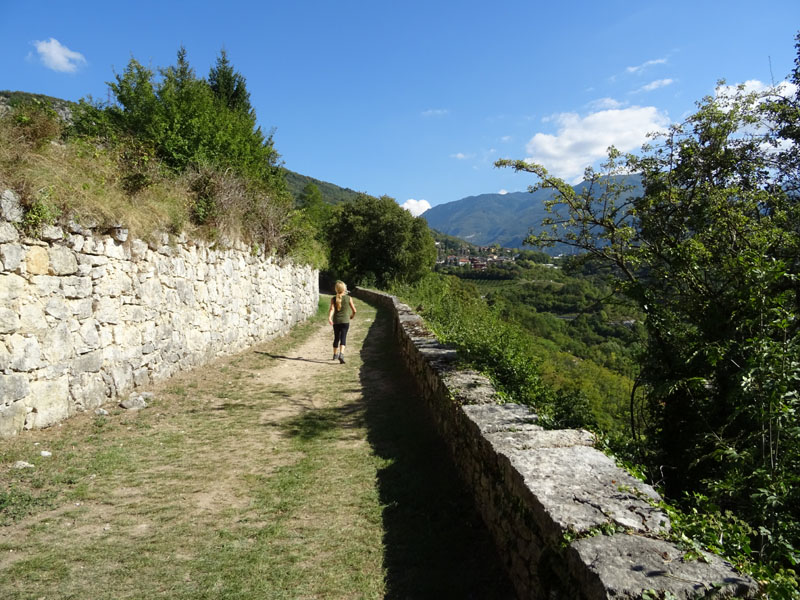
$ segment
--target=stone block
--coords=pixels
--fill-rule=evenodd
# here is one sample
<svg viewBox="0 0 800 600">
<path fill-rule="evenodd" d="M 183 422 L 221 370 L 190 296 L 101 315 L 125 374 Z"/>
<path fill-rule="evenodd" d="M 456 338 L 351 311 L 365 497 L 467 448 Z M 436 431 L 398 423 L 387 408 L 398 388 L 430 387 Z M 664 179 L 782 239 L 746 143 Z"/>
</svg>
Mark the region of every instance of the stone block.
<svg viewBox="0 0 800 600">
<path fill-rule="evenodd" d="M 105 275 L 96 279 L 94 289 L 95 296 L 117 297 L 130 292 L 132 288 L 132 283 L 130 277 L 121 271 L 109 269 L 105 271 Z"/>
<path fill-rule="evenodd" d="M 147 257 L 148 248 L 147 244 L 143 241 L 139 239 L 135 239 L 131 241 L 130 249 L 131 251 L 131 260 L 138 261 L 143 259 Z"/>
<path fill-rule="evenodd" d="M 49 255 L 45 247 L 37 246 L 33 246 L 28 248 L 25 259 L 25 265 L 27 273 L 31 275 L 48 275 L 50 266 L 49 261 Z"/>
<path fill-rule="evenodd" d="M 77 410 L 90 410 L 98 407 L 105 403 L 108 397 L 109 391 L 108 387 L 100 373 L 81 373 L 72 378 L 70 391 Z"/>
<path fill-rule="evenodd" d="M 11 190 L 5 189 L 0 196 L 0 217 L 5 220 L 14 223 L 18 223 L 22 221 L 24 213 L 21 203 L 16 193 Z"/>
<path fill-rule="evenodd" d="M 59 321 L 66 320 L 72 316 L 72 312 L 66 301 L 63 298 L 49 298 L 43 311 L 48 315 Z"/>
<path fill-rule="evenodd" d="M 62 240 L 64 236 L 64 232 L 60 227 L 53 225 L 43 225 L 40 232 L 40 239 L 47 241 L 55 241 Z"/>
<path fill-rule="evenodd" d="M 111 238 L 110 236 L 106 236 L 103 240 L 102 250 L 101 254 L 108 258 L 122 260 L 129 258 L 126 254 L 127 252 L 125 246 Z"/>
<path fill-rule="evenodd" d="M 93 319 L 87 319 L 79 326 L 79 340 L 76 341 L 75 348 L 77 354 L 82 354 L 100 348 L 101 344 L 96 321 Z"/>
<path fill-rule="evenodd" d="M 55 327 L 48 330 L 43 337 L 43 344 L 42 355 L 47 364 L 54 365 L 58 365 L 74 355 L 73 342 L 73 337 L 66 322 L 61 322 Z"/>
<path fill-rule="evenodd" d="M 54 245 L 48 251 L 51 273 L 57 275 L 71 275 L 77 272 L 78 266 L 77 260 L 74 252 L 65 246 L 59 245 Z"/>
<path fill-rule="evenodd" d="M 102 350 L 96 350 L 81 355 L 75 358 L 71 361 L 72 371 L 74 374 L 89 373 L 97 373 L 101 370 L 104 361 Z"/>
<path fill-rule="evenodd" d="M 81 252 L 85 244 L 85 240 L 84 236 L 74 233 L 67 236 L 67 243 L 69 248 L 76 252 Z"/>
<path fill-rule="evenodd" d="M 27 284 L 26 280 L 22 277 L 15 274 L 10 273 L 6 274 L 0 274 L 0 303 L 6 305 L 20 297 L 25 295 Z"/>
<path fill-rule="evenodd" d="M 18 331 L 20 327 L 20 320 L 17 311 L 4 307 L 0 307 L 0 333 L 14 333 Z"/>
<path fill-rule="evenodd" d="M 11 223 L 5 222 L 0 222 L 0 244 L 5 244 L 11 242 L 15 242 L 19 240 L 19 234 L 16 228 Z"/>
<path fill-rule="evenodd" d="M 114 387 L 114 392 L 116 395 L 120 395 L 126 390 L 132 387 L 133 383 L 133 373 L 129 364 L 121 364 L 111 369 L 111 377 Z"/>
<path fill-rule="evenodd" d="M 637 536 L 617 534 L 610 536 L 596 536 L 579 540 L 572 543 L 568 556 L 568 572 L 584 591 L 583 598 L 641 598 L 646 590 L 657 590 L 660 598 L 668 591 L 674 598 L 737 597 L 755 597 L 757 587 L 754 581 L 735 572 L 729 563 L 716 556 L 704 552 L 704 560 L 688 560 L 683 558 L 682 553 L 677 547 L 665 541 Z"/>
<path fill-rule="evenodd" d="M 27 407 L 33 410 L 28 413 L 25 425 L 26 428 L 42 428 L 51 426 L 65 420 L 70 414 L 70 396 L 67 376 L 63 376 L 56 380 L 46 381 L 35 381 L 30 383 L 30 394 L 24 401 Z"/>
<path fill-rule="evenodd" d="M 59 277 L 48 275 L 38 275 L 31 278 L 31 282 L 34 286 L 37 294 L 40 296 L 46 296 L 51 295 L 57 292 L 61 289 L 61 278 Z"/>
<path fill-rule="evenodd" d="M 27 334 L 31 333 L 35 334 L 46 330 L 48 327 L 45 317 L 44 308 L 40 302 L 34 301 L 23 304 L 19 307 L 19 313 L 20 323 L 19 327 L 20 333 Z"/>
<path fill-rule="evenodd" d="M 92 283 L 91 278 L 84 276 L 67 276 L 61 278 L 61 285 L 65 298 L 86 298 L 92 295 Z"/>
<path fill-rule="evenodd" d="M 114 344 L 122 349 L 137 348 L 141 346 L 141 333 L 138 328 L 139 327 L 122 324 L 113 327 Z"/>
<path fill-rule="evenodd" d="M 121 307 L 121 301 L 118 299 L 106 297 L 101 297 L 93 302 L 94 316 L 97 321 L 104 324 L 116 324 L 120 322 L 119 314 Z"/>
<path fill-rule="evenodd" d="M 25 255 L 25 250 L 20 244 L 14 243 L 7 243 L 0 245 L 0 261 L 2 264 L 5 271 L 14 272 L 19 270 Z"/>
<path fill-rule="evenodd" d="M 0 374 L 0 405 L 7 405 L 22 399 L 26 397 L 30 392 L 28 377 L 21 374 L 12 374 L 4 375 Z"/>
<path fill-rule="evenodd" d="M 21 402 L 18 402 L 7 406 L 0 405 L 0 438 L 5 438 L 14 436 L 23 430 L 25 424 L 27 409 Z"/>
<path fill-rule="evenodd" d="M 30 336 L 23 336 L 19 334 L 13 334 L 7 338 L 7 345 L 10 355 L 10 368 L 15 371 L 24 372 L 32 371 L 42 366 L 41 357 L 41 351 L 37 338 Z"/>
<path fill-rule="evenodd" d="M 71 299 L 67 300 L 67 305 L 72 315 L 78 319 L 81 320 L 87 319 L 92 316 L 93 310 L 93 303 L 91 298 L 85 298 Z"/>
<path fill-rule="evenodd" d="M 0 342 L 0 372 L 3 372 L 10 368 L 11 356 L 5 344 L 1 339 Z M 0 404 L 2 403 L 3 399 L 2 395 L 0 395 Z"/>
</svg>

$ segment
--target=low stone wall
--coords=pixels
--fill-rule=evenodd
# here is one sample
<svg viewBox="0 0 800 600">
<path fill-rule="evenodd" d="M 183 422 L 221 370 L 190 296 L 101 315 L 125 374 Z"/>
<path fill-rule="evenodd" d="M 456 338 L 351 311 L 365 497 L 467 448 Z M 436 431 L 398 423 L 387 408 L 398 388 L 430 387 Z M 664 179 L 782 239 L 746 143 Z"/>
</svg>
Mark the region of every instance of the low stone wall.
<svg viewBox="0 0 800 600">
<path fill-rule="evenodd" d="M 753 581 L 736 573 L 726 561 L 708 554 L 705 561 L 684 560 L 680 548 L 662 539 L 669 528 L 668 517 L 651 503 L 660 498 L 654 490 L 616 466 L 613 460 L 593 447 L 592 434 L 579 430 L 545 430 L 536 424 L 536 414 L 523 405 L 497 403 L 498 397 L 488 379 L 476 373 L 456 369 L 456 352 L 440 344 L 411 309 L 391 296 L 358 288 L 353 294 L 369 302 L 387 307 L 396 314 L 395 333 L 396 341 L 460 473 L 474 493 L 476 504 L 493 536 L 520 598 L 572 599 L 641 598 L 646 590 L 653 590 L 655 597 L 699 598 L 752 597 L 757 589 Z"/>
<path fill-rule="evenodd" d="M 171 240 L 165 234 L 155 243 L 127 239 L 127 231 L 119 228 L 106 233 L 72 223 L 68 228 L 46 227 L 40 239 L 22 238 L 16 225 L 22 220 L 22 210 L 14 194 L 6 190 L 0 196 L 0 427 L 0 437 L 13 435 L 25 428 L 40 428 L 52 425 L 79 411 L 92 409 L 139 386 L 143 386 L 220 355 L 232 353 L 285 332 L 318 310 L 318 272 L 310 267 L 277 264 L 274 259 L 252 254 L 244 246 L 222 249 L 180 238 Z"/>
</svg>

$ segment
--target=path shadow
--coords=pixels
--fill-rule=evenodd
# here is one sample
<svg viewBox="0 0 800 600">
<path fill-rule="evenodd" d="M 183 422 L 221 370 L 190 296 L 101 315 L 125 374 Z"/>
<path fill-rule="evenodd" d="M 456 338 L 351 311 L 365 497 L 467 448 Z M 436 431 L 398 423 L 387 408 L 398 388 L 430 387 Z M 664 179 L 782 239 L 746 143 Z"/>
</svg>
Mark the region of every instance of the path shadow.
<svg viewBox="0 0 800 600">
<path fill-rule="evenodd" d="M 334 365 L 338 366 L 339 362 L 331 360 L 311 359 L 300 357 L 292 357 L 281 355 L 269 353 L 264 351 L 254 350 L 254 353 L 268 356 L 275 359 L 287 360 L 300 361 L 312 363 Z"/>
<path fill-rule="evenodd" d="M 445 446 L 434 430 L 423 404 L 391 338 L 391 317 L 388 311 L 380 308 L 361 349 L 363 365 L 359 374 L 365 399 L 368 440 L 376 454 L 386 462 L 378 472 L 378 488 L 383 509 L 384 547 L 384 566 L 386 570 L 386 598 L 390 600 L 427 598 L 482 599 L 504 600 L 516 597 L 493 543 L 474 506 L 472 497 L 456 473 Z"/>
</svg>

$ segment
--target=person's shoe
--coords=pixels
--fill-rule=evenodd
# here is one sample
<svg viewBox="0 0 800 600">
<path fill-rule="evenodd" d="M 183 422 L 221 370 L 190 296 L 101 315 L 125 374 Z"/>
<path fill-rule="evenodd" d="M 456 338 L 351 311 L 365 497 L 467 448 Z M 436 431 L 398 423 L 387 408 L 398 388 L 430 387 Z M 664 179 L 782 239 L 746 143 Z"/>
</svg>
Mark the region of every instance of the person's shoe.
<svg viewBox="0 0 800 600">
<path fill-rule="evenodd" d="M 337 360 L 335 359 L 339 358 L 339 354 L 334 354 L 332 360 Z"/>
<path fill-rule="evenodd" d="M 338 357 L 340 364 L 345 364 L 345 360 L 342 354 L 340 353 Z"/>
</svg>

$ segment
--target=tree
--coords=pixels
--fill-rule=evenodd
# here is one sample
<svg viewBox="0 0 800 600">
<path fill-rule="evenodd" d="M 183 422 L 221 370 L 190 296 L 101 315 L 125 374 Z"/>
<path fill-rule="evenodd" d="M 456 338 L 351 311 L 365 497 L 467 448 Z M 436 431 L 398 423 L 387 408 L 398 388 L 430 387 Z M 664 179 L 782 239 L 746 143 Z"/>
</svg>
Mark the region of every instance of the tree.
<svg viewBox="0 0 800 600">
<path fill-rule="evenodd" d="M 581 193 L 549 174 L 543 166 L 520 161 L 498 161 L 498 165 L 536 174 L 542 186 L 555 190 L 546 229 L 525 241 L 544 247 L 559 242 L 574 246 L 612 267 L 618 291 L 637 304 L 646 316 L 649 343 L 640 363 L 639 385 L 647 391 L 647 422 L 635 424 L 634 434 L 653 444 L 655 459 L 651 465 L 665 479 L 667 495 L 677 499 L 685 491 L 702 493 L 748 520 L 761 535 L 759 551 L 785 564 L 793 563 L 800 540 L 800 430 L 798 426 L 800 368 L 800 291 L 797 282 L 800 271 L 800 206 L 789 160 L 797 151 L 796 127 L 800 124 L 796 101 L 775 94 L 750 94 L 720 85 L 716 96 L 702 99 L 697 112 L 643 149 L 641 155 L 622 155 L 612 148 L 602 171 L 586 169 L 587 184 Z M 633 173 L 641 176 L 645 192 L 639 196 L 631 194 Z"/>
<path fill-rule="evenodd" d="M 285 188 L 282 173 L 278 166 L 279 156 L 274 147 L 272 135 L 265 136 L 257 124 L 255 112 L 250 105 L 244 77 L 234 70 L 223 50 L 210 74 L 211 83 L 197 77 L 188 60 L 186 49 L 182 47 L 178 50 L 176 64 L 159 70 L 161 77 L 158 81 L 154 73 L 132 58 L 124 71 L 108 84 L 117 102 L 109 106 L 82 104 L 76 119 L 76 128 L 79 133 L 115 138 L 121 135 L 148 145 L 165 165 L 178 172 L 204 165 L 210 165 L 221 170 L 231 170 L 268 187 Z"/>
<path fill-rule="evenodd" d="M 252 113 L 253 109 L 250 103 L 250 95 L 246 88 L 245 78 L 237 71 L 233 67 L 227 57 L 227 53 L 223 47 L 214 67 L 209 71 L 208 84 L 215 96 L 224 106 L 233 111 L 248 114 Z"/>
<path fill-rule="evenodd" d="M 323 199 L 322 194 L 318 187 L 312 183 L 308 183 L 304 188 L 302 193 L 297 200 L 298 207 L 303 210 L 310 222 L 319 228 L 323 228 L 331 213 L 331 206 L 325 203 Z"/>
<path fill-rule="evenodd" d="M 411 283 L 418 280 L 433 267 L 436 257 L 436 247 L 425 220 L 420 217 L 414 217 L 388 196 L 377 198 L 362 194 L 355 201 L 335 206 L 326 228 L 326 235 L 331 253 L 330 269 L 334 277 L 345 280 L 350 284 L 373 285 L 384 288 L 393 282 Z"/>
</svg>

